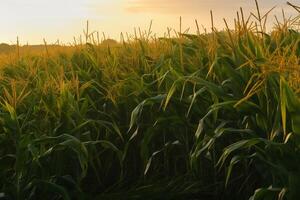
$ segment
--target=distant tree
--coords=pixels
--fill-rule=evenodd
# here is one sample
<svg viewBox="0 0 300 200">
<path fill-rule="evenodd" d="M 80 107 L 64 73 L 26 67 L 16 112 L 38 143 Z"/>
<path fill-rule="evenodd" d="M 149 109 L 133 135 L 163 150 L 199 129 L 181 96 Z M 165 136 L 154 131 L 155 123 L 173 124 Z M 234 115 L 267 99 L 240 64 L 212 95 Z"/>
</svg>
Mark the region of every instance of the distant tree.
<svg viewBox="0 0 300 200">
<path fill-rule="evenodd" d="M 5 43 L 1 43 L 0 46 L 0 53 L 5 53 L 9 52 L 13 50 L 13 46 L 9 46 L 11 45 Z"/>
<path fill-rule="evenodd" d="M 111 46 L 119 44 L 118 43 L 116 40 L 112 39 L 105 39 L 107 40 L 103 40 L 101 44 L 107 46 Z"/>
</svg>

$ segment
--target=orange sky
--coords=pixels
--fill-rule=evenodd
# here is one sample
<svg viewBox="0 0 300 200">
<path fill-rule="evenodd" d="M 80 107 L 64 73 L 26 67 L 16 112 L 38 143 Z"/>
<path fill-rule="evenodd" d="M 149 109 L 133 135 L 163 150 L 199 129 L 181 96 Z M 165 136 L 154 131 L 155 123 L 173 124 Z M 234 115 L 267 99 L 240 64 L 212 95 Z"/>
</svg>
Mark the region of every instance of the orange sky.
<svg viewBox="0 0 300 200">
<path fill-rule="evenodd" d="M 223 17 L 227 18 L 231 25 L 235 15 L 234 11 L 239 9 L 240 5 L 244 8 L 245 12 L 254 11 L 255 6 L 254 1 L 250 0 L 50 0 L 1 0 L 0 5 L 0 23 L 1 25 L 0 42 L 15 43 L 17 35 L 20 37 L 20 41 L 24 44 L 28 42 L 32 44 L 41 43 L 44 37 L 50 43 L 54 42 L 58 39 L 66 43 L 72 41 L 74 36 L 78 36 L 82 33 L 85 26 L 85 21 L 89 20 L 91 25 L 90 29 L 104 32 L 112 38 L 119 39 L 119 32 L 133 32 L 134 27 L 140 27 L 146 30 L 150 21 L 153 20 L 153 31 L 160 34 L 164 33 L 167 27 L 178 28 L 179 24 L 179 16 L 183 17 L 184 28 L 190 27 L 193 32 L 194 28 L 194 18 L 206 27 L 210 27 L 210 19 L 209 10 L 213 9 L 216 26 L 220 28 L 223 26 Z M 288 14 L 297 14 L 285 5 L 286 0 L 260 0 L 260 5 L 262 10 L 266 10 L 276 5 L 277 9 L 271 14 L 272 19 L 275 14 L 281 15 L 281 8 L 285 9 Z"/>
</svg>

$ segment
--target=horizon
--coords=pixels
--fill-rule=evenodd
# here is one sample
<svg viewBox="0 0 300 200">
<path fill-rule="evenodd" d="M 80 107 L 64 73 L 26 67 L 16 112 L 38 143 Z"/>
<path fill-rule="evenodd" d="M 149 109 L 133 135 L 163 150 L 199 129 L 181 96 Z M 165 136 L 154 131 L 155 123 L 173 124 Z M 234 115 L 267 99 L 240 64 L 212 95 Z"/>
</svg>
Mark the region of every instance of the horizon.
<svg viewBox="0 0 300 200">
<path fill-rule="evenodd" d="M 21 0 L 11 0 L 0 3 L 0 12 L 2 16 L 0 22 L 5 29 L 1 32 L 0 43 L 15 44 L 18 36 L 21 45 L 30 44 L 30 45 L 43 44 L 44 37 L 49 44 L 53 44 L 58 40 L 62 43 L 72 43 L 74 37 L 78 38 L 82 33 L 86 26 L 86 21 L 89 20 L 89 28 L 90 32 L 95 31 L 104 32 L 106 37 L 119 41 L 120 32 L 134 34 L 134 28 L 140 28 L 147 31 L 151 21 L 153 21 L 152 31 L 162 37 L 168 27 L 179 30 L 179 18 L 182 17 L 182 30 L 190 29 L 190 33 L 195 33 L 195 20 L 206 28 L 210 28 L 210 10 L 213 11 L 215 26 L 218 30 L 224 28 L 223 18 L 228 19 L 229 26 L 232 27 L 233 23 L 232 19 L 236 16 L 236 12 L 242 6 L 245 16 L 248 16 L 251 11 L 256 12 L 254 0 L 223 0 L 221 5 L 217 0 L 188 0 L 184 1 L 176 0 L 113 0 L 109 1 L 101 0 L 67 0 L 63 2 L 56 0 L 49 2 L 45 0 L 28 0 L 25 2 Z M 275 15 L 281 17 L 281 9 L 285 10 L 286 16 L 294 16 L 298 14 L 291 7 L 287 5 L 285 0 L 268 0 L 259 3 L 261 11 L 265 12 L 275 6 L 276 7 L 269 16 L 269 21 L 268 26 L 272 28 L 272 23 Z M 296 4 L 294 0 L 291 2 Z"/>
</svg>

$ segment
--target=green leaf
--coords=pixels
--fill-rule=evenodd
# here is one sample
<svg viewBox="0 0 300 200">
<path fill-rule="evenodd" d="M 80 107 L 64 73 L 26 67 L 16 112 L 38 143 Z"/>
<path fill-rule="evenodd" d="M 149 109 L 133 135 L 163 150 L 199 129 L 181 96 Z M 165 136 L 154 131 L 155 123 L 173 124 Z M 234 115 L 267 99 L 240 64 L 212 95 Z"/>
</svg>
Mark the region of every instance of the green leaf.
<svg viewBox="0 0 300 200">
<path fill-rule="evenodd" d="M 61 196 L 62 199 L 67 200 L 71 200 L 71 199 L 66 189 L 63 187 L 59 185 L 48 181 L 42 180 L 35 180 L 33 183 L 33 185 L 35 185 L 40 188 L 43 189 L 47 189 L 49 192 L 54 193 L 55 193 Z"/>
</svg>

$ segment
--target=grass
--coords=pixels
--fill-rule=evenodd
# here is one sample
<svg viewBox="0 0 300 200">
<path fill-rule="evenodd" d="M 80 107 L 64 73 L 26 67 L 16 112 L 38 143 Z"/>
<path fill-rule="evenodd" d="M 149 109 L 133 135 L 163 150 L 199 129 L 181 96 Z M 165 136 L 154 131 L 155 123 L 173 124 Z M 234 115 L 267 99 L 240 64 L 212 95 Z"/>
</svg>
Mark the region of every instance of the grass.
<svg viewBox="0 0 300 200">
<path fill-rule="evenodd" d="M 264 23 L 268 15 L 260 12 L 257 5 L 258 14 L 253 14 L 253 22 L 246 19 L 241 10 L 233 30 L 218 31 L 213 27 L 213 33 L 184 34 L 180 32 L 177 37 L 151 38 L 151 29 L 146 33 L 110 46 L 91 42 L 51 54 L 47 48 L 41 54 L 35 53 L 13 57 L 2 64 L 0 72 L 0 199 L 188 199 L 295 199 L 299 198 L 300 176 L 300 122 L 299 77 L 300 33 L 293 28 L 298 19 L 284 19 L 283 23 L 275 25 L 271 33 L 265 32 Z M 87 33 L 87 41 L 92 37 Z"/>
</svg>

